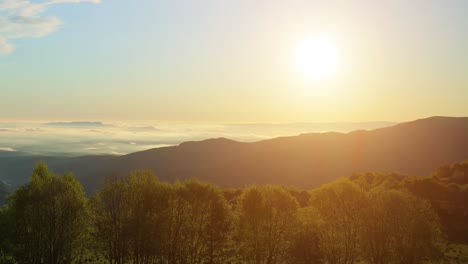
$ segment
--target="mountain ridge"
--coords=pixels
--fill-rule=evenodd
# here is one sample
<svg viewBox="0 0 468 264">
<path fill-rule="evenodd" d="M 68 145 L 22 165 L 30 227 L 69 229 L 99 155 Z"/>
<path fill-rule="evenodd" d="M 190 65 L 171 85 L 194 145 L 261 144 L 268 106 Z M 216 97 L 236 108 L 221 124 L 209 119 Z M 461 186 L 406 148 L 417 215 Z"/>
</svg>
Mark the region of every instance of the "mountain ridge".
<svg viewBox="0 0 468 264">
<path fill-rule="evenodd" d="M 359 130 L 347 133 L 334 132 L 314 133 L 306 133 L 295 136 L 281 137 L 254 142 L 241 142 L 224 138 L 215 138 L 198 141 L 185 142 L 175 146 L 156 148 L 120 156 L 103 155 L 99 156 L 86 156 L 71 158 L 49 157 L 43 158 L 49 165 L 52 170 L 61 173 L 72 171 L 83 184 L 86 191 L 90 194 L 103 183 L 106 178 L 125 175 L 133 170 L 144 169 L 152 170 L 162 181 L 173 181 L 178 179 L 195 178 L 225 187 L 240 187 L 253 184 L 283 184 L 307 188 L 311 188 L 357 172 L 386 171 L 420 176 L 427 175 L 441 165 L 462 161 L 468 159 L 468 117 L 432 117 L 398 124 L 394 126 L 369 130 Z M 5 170 L 5 163 L 0 158 L 0 178 Z M 15 166 L 25 166 L 26 162 L 31 163 L 32 157 L 28 161 L 18 162 Z M 14 169 L 8 169 L 14 175 Z"/>
</svg>

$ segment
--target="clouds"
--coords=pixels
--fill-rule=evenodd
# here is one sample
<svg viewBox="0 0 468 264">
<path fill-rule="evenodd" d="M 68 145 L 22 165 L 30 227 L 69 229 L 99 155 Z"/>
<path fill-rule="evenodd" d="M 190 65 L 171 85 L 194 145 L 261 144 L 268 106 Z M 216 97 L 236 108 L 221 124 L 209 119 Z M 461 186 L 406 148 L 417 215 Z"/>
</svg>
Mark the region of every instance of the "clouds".
<svg viewBox="0 0 468 264">
<path fill-rule="evenodd" d="M 223 137 L 240 141 L 248 142 L 257 141 L 280 136 L 290 136 L 308 132 L 333 131 L 347 132 L 358 129 L 372 129 L 392 125 L 393 123 L 378 122 L 368 123 L 304 123 L 282 124 L 195 124 L 173 123 L 135 123 L 69 122 L 39 123 L 0 123 L 0 148 L 6 149 L 16 150 L 20 153 L 30 153 L 48 155 L 63 155 L 67 156 L 107 154 L 124 154 L 154 148 L 177 145 L 183 142 Z"/>
<path fill-rule="evenodd" d="M 12 148 L 6 147 L 0 147 L 0 151 L 11 152 L 16 152 L 16 150 Z"/>
<path fill-rule="evenodd" d="M 12 52 L 13 50 L 13 46 L 6 41 L 6 39 L 0 36 L 0 54 L 7 54 Z M 1 25 L 1 21 L 0 23 Z"/>
<path fill-rule="evenodd" d="M 11 44 L 11 40 L 22 38 L 39 38 L 50 34 L 57 30 L 61 25 L 60 19 L 56 17 L 44 15 L 45 11 L 51 6 L 59 4 L 72 3 L 85 3 L 83 2 L 98 4 L 101 0 L 51 0 L 39 2 L 33 2 L 26 0 L 0 0 L 0 55 L 10 53 L 14 50 L 14 46 Z"/>
</svg>

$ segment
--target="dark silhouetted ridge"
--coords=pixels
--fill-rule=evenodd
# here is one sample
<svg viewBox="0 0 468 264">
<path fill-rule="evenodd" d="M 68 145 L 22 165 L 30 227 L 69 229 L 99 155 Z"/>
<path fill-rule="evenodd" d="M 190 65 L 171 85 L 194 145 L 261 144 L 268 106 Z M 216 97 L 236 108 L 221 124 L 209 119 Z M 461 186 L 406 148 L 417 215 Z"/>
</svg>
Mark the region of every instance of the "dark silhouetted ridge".
<svg viewBox="0 0 468 264">
<path fill-rule="evenodd" d="M 183 143 L 177 146 L 158 148 L 122 156 L 103 156 L 74 159 L 58 159 L 48 163 L 51 168 L 58 172 L 73 171 L 82 182 L 87 190 L 95 190 L 105 177 L 128 174 L 131 170 L 150 169 L 162 180 L 171 181 L 178 179 L 195 178 L 222 186 L 238 187 L 253 184 L 283 184 L 309 188 L 343 177 L 349 176 L 354 172 L 385 171 L 415 175 L 427 175 L 441 165 L 463 161 L 468 158 L 468 117 L 432 117 L 369 131 L 356 131 L 344 134 L 331 132 L 302 134 L 298 136 L 283 137 L 251 143 L 244 143 L 222 138 Z M 0 161 L 0 172 L 3 165 Z"/>
</svg>

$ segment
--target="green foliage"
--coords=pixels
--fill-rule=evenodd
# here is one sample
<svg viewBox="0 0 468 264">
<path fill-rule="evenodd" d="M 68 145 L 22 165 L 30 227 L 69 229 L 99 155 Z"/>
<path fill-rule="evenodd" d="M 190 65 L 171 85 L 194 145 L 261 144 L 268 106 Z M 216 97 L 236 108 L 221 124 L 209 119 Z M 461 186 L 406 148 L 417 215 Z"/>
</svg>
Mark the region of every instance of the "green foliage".
<svg viewBox="0 0 468 264">
<path fill-rule="evenodd" d="M 373 173 L 355 174 L 350 177 L 351 181 L 357 184 L 366 191 L 377 190 L 387 190 L 392 189 L 410 192 L 420 198 L 429 202 L 439 218 L 444 230 L 450 241 L 460 243 L 468 243 L 468 215 L 466 212 L 466 206 L 468 202 L 468 161 L 443 166 L 438 169 L 429 177 L 419 177 L 403 175 L 392 173 Z"/>
<path fill-rule="evenodd" d="M 313 192 L 310 205 L 318 211 L 319 224 L 317 230 L 319 241 L 320 250 L 326 263 L 356 263 L 360 261 L 377 264 L 392 263 L 419 263 L 427 259 L 437 259 L 442 256 L 440 246 L 443 240 L 439 222 L 429 203 L 407 192 L 383 188 L 382 184 L 379 184 L 368 192 L 348 180 L 342 180 L 324 186 Z"/>
<path fill-rule="evenodd" d="M 304 264 L 308 264 L 321 263 L 323 259 L 323 254 L 322 254 L 320 237 L 319 235 L 320 217 L 316 209 L 309 206 L 310 207 L 299 208 L 297 216 L 297 224 L 289 253 L 291 263 Z"/>
<path fill-rule="evenodd" d="M 294 197 L 282 187 L 272 186 L 267 186 L 263 187 L 251 187 L 246 189 L 243 193 L 240 201 L 239 212 L 238 235 L 239 255 L 244 262 L 257 264 L 266 263 L 272 264 L 275 263 L 285 263 L 288 257 L 287 253 L 290 249 L 293 239 L 294 229 L 296 225 L 298 205 Z"/>
<path fill-rule="evenodd" d="M 128 189 L 124 182 L 118 180 L 106 186 L 89 201 L 94 228 L 92 233 L 96 241 L 96 251 L 101 254 L 112 263 L 124 263 L 128 257 L 128 241 L 129 239 L 127 229 L 129 217 Z"/>
<path fill-rule="evenodd" d="M 446 244 L 439 219 L 441 208 L 448 208 L 444 201 L 455 201 L 455 206 L 465 205 L 468 187 L 458 184 L 463 166 L 448 166 L 439 170 L 431 177 L 419 178 L 391 173 L 377 173 L 355 174 L 348 179 L 340 180 L 310 191 L 280 186 L 253 186 L 242 189 L 220 189 L 212 185 L 192 180 L 170 184 L 161 182 L 149 171 L 137 171 L 126 177 L 110 181 L 87 202 L 81 186 L 71 174 L 59 176 L 49 172 L 46 165 L 39 162 L 33 171 L 30 182 L 13 193 L 0 211 L 0 263 L 61 263 L 208 264 L 220 263 L 253 264 L 305 264 L 324 263 L 337 264 L 368 263 L 383 264 L 430 263 L 443 260 L 447 263 L 464 263 L 465 248 Z M 458 211 L 457 207 L 450 210 Z"/>
<path fill-rule="evenodd" d="M 424 262 L 428 264 L 431 263 L 452 264 L 463 264 L 468 263 L 468 245 L 458 244 L 447 244 L 442 247 L 445 253 L 445 254 L 443 259 L 437 262 L 429 262 L 431 261 Z"/>
<path fill-rule="evenodd" d="M 365 211 L 361 234 L 361 241 L 363 256 L 369 262 L 378 264 L 395 262 L 396 263 L 419 263 L 425 259 L 436 259 L 441 256 L 441 245 L 443 240 L 439 222 L 429 203 L 416 197 L 410 193 L 392 190 L 388 191 L 384 190 L 374 190 L 368 194 L 369 204 Z"/>
<path fill-rule="evenodd" d="M 318 233 L 320 241 L 320 248 L 327 263 L 355 263 L 359 256 L 359 230 L 364 220 L 362 216 L 362 211 L 367 205 L 366 195 L 364 191 L 356 185 L 347 180 L 342 180 L 322 187 L 313 192 L 310 204 L 317 210 L 320 217 L 321 222 Z"/>
<path fill-rule="evenodd" d="M 112 183 L 106 186 L 91 199 L 91 205 L 95 227 L 94 237 L 99 241 L 99 252 L 112 263 L 151 263 L 155 262 L 172 263 L 222 263 L 230 255 L 225 253 L 231 227 L 231 217 L 229 209 L 220 190 L 212 185 L 191 181 L 171 185 L 159 182 L 154 175 L 146 171 L 133 173 L 129 177 Z"/>
<path fill-rule="evenodd" d="M 442 166 L 435 171 L 432 175 L 433 178 L 447 185 L 451 183 L 462 185 L 468 185 L 468 160 L 463 162 L 457 163 L 450 165 L 446 165 Z"/>
<path fill-rule="evenodd" d="M 81 251 L 86 232 L 88 214 L 86 207 L 86 200 L 81 186 L 72 175 L 57 176 L 49 172 L 44 163 L 38 163 L 35 168 L 29 184 L 22 187 L 9 198 L 5 207 L 2 211 L 6 220 L 7 236 L 7 242 L 11 251 L 11 257 L 20 263 L 70 263 L 78 257 Z"/>
</svg>

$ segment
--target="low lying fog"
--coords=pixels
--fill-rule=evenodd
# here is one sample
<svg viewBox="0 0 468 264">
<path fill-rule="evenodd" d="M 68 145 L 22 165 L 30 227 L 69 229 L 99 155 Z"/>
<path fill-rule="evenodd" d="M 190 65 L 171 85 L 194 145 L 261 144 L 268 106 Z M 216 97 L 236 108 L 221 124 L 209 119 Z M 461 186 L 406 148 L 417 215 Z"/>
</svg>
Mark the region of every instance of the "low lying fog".
<svg viewBox="0 0 468 264">
<path fill-rule="evenodd" d="M 216 125 L 204 124 L 184 124 L 178 123 L 164 124 L 160 123 L 92 122 L 0 122 L 0 152 L 9 152 L 10 155 L 24 153 L 70 156 L 96 154 L 108 154 L 121 155 L 152 148 L 176 145 L 186 141 L 201 140 L 211 138 L 223 137 L 235 140 L 248 142 L 257 141 L 282 136 L 291 136 L 303 133 L 324 132 L 331 131 L 344 133 L 361 129 L 370 130 L 396 124 L 389 122 L 376 122 L 354 123 L 347 122 L 337 123 L 302 123 L 280 124 L 220 124 Z"/>
</svg>

